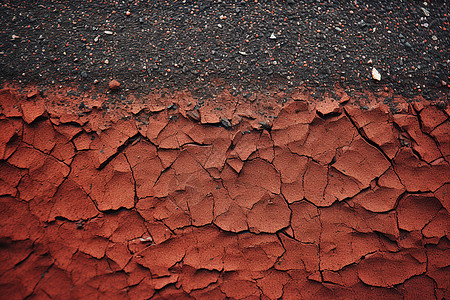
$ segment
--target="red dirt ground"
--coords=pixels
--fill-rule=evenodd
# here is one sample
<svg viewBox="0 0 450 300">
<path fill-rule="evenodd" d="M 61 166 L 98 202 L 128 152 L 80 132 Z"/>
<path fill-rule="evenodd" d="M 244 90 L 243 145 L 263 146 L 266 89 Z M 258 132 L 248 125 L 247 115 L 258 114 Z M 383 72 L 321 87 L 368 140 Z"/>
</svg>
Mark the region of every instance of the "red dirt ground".
<svg viewBox="0 0 450 300">
<path fill-rule="evenodd" d="M 244 98 L 227 89 L 199 109 L 194 108 L 195 99 L 187 92 L 158 92 L 104 105 L 113 94 L 88 92 L 72 97 L 70 88 L 41 91 L 31 87 L 20 91 L 13 88 L 0 90 L 0 281 L 0 299 L 148 299 L 436 299 L 449 299 L 449 260 L 450 110 L 439 108 L 422 99 L 405 99 L 386 90 L 377 94 L 351 95 L 338 88 L 321 102 L 313 101 L 310 91 L 301 89 L 289 94 L 278 91 L 267 92 Z M 392 101 L 389 106 L 382 103 L 388 96 Z"/>
</svg>

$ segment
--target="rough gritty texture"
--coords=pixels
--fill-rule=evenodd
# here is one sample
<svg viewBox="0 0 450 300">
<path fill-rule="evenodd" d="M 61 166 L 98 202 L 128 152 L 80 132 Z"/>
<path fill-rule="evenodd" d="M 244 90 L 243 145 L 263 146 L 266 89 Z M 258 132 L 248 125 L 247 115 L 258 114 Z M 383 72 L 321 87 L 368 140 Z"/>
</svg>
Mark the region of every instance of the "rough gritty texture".
<svg viewBox="0 0 450 300">
<path fill-rule="evenodd" d="M 120 109 L 111 109 L 101 105 L 105 100 L 88 94 L 70 98 L 65 91 L 49 91 L 28 97 L 31 89 L 21 93 L 9 88 L 0 91 L 0 299 L 48 298 L 215 299 L 300 299 L 335 298 L 410 299 L 449 298 L 449 192 L 450 174 L 448 148 L 450 141 L 448 112 L 424 102 L 407 102 L 398 96 L 395 112 L 384 104 L 367 103 L 368 111 L 359 110 L 360 100 L 338 90 L 333 98 L 319 104 L 309 102 L 307 92 L 267 96 L 265 103 L 243 101 L 225 91 L 221 101 L 204 110 L 191 107 L 192 96 L 185 92 L 169 95 L 152 94 L 145 99 L 132 99 Z M 273 118 L 249 114 L 256 106 L 272 104 Z M 216 109 L 224 103 L 233 103 L 231 108 Z M 382 99 L 386 94 L 370 95 Z"/>
<path fill-rule="evenodd" d="M 141 90 L 165 87 L 200 87 L 200 92 L 208 94 L 211 80 L 218 80 L 234 86 L 244 92 L 251 88 L 257 90 L 273 82 L 291 89 L 302 82 L 327 90 L 339 81 L 342 85 L 373 90 L 383 84 L 405 95 L 420 94 L 431 100 L 447 97 L 450 85 L 449 60 L 449 7 L 447 1 L 360 0 L 356 1 L 329 0 L 325 1 L 301 0 L 252 1 L 170 0 L 163 1 L 145 0 L 110 0 L 81 2 L 66 0 L 38 1 L 3 0 L 0 11 L 0 82 L 14 80 L 18 82 L 55 84 L 74 82 L 90 85 L 96 80 L 107 84 L 115 77 L 124 89 Z M 374 67 L 381 75 L 381 81 L 373 80 L 371 73 Z M 334 107 L 320 107 L 320 111 L 328 111 Z"/>
</svg>

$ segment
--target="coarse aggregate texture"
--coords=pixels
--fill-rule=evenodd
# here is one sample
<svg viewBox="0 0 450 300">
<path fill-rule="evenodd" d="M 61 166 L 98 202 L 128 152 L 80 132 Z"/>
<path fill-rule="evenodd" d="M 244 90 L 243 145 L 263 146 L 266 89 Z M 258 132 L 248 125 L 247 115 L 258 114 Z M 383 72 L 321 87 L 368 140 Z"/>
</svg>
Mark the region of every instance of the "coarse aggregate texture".
<svg viewBox="0 0 450 300">
<path fill-rule="evenodd" d="M 448 97 L 449 77 L 449 13 L 447 1 L 340 1 L 336 0 L 320 1 L 304 0 L 276 1 L 74 1 L 2 1 L 0 13 L 0 80 L 44 84 L 75 82 L 87 84 L 94 82 L 107 82 L 114 77 L 133 91 L 146 91 L 150 88 L 168 88 L 177 89 L 200 87 L 203 94 L 212 80 L 220 80 L 239 89 L 256 90 L 275 84 L 290 88 L 305 84 L 318 88 L 318 92 L 331 89 L 338 82 L 345 87 L 374 90 L 382 83 L 397 93 L 407 96 L 420 95 L 429 100 Z M 380 73 L 381 82 L 372 78 L 373 67 Z"/>
</svg>

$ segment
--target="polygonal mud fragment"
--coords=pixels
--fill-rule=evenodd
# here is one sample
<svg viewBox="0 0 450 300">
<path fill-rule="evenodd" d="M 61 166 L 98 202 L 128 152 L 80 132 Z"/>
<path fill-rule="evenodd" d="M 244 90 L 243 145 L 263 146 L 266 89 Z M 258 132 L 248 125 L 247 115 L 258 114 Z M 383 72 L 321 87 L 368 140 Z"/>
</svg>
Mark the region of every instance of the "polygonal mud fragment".
<svg viewBox="0 0 450 300">
<path fill-rule="evenodd" d="M 450 210 L 450 183 L 446 183 L 437 190 L 434 193 L 435 197 L 439 200 L 444 208 L 449 212 Z"/>
<path fill-rule="evenodd" d="M 400 195 L 402 195 L 405 189 L 399 180 L 397 175 L 393 171 L 391 167 L 380 177 L 376 186 L 371 185 L 370 189 L 367 190 L 360 193 L 350 200 L 351 203 L 357 203 L 363 207 L 367 210 L 374 212 L 385 212 L 390 210 L 394 208 Z"/>
<path fill-rule="evenodd" d="M 92 135 L 88 135 L 87 133 L 83 131 L 73 139 L 73 142 L 77 151 L 86 150 L 90 149 L 90 147 L 91 141 L 97 138 L 98 138 L 98 136 L 93 134 Z"/>
<path fill-rule="evenodd" d="M 0 274 L 3 274 L 25 260 L 28 258 L 33 250 L 34 243 L 32 240 L 28 239 L 20 241 L 7 241 L 7 238 L 4 238 L 9 235 L 4 233 L 0 237 L 3 241 L 0 250 L 0 261 L 2 262 L 0 265 Z"/>
<path fill-rule="evenodd" d="M 367 255 L 358 266 L 358 276 L 364 283 L 372 286 L 389 287 L 402 283 L 413 276 L 421 274 L 426 271 L 426 261 L 425 252 L 409 251 L 403 251 L 398 253 L 382 252 Z"/>
<path fill-rule="evenodd" d="M 226 295 L 220 290 L 220 285 L 221 284 L 217 283 L 216 284 L 212 284 L 207 287 L 203 289 L 195 290 L 190 293 L 189 296 L 194 297 L 194 299 L 225 299 Z"/>
<path fill-rule="evenodd" d="M 290 146 L 290 150 L 295 153 L 312 157 L 316 161 L 324 165 L 328 164 L 332 161 L 336 154 L 337 149 L 350 145 L 353 140 L 358 134 L 355 128 L 345 115 L 331 118 L 326 120 L 320 119 L 316 119 L 310 124 L 309 133 L 305 141 L 301 146 L 295 147 Z"/>
<path fill-rule="evenodd" d="M 260 291 L 257 286 L 255 282 L 246 278 L 239 278 L 239 274 L 233 273 L 227 273 L 223 275 L 224 281 L 220 287 L 221 291 L 228 297 L 234 299 L 248 299 L 253 296 L 254 297 L 259 297 Z"/>
<path fill-rule="evenodd" d="M 0 119 L 0 159 L 6 159 L 16 150 L 19 145 L 23 130 L 23 125 L 22 121 L 14 119 Z"/>
<path fill-rule="evenodd" d="M 379 150 L 369 144 L 360 137 L 352 142 L 350 146 L 345 150 L 342 155 L 338 157 L 336 163 L 333 164 L 333 167 L 340 171 L 340 172 L 357 180 L 361 183 L 361 188 L 368 187 L 371 181 L 375 178 L 381 175 L 389 168 L 390 164 Z"/>
<path fill-rule="evenodd" d="M 302 181 L 304 172 L 305 172 L 308 159 L 307 157 L 295 154 L 284 148 L 275 147 L 275 157 L 273 161 L 274 166 L 280 174 L 281 179 L 282 183 L 290 183 Z"/>
<path fill-rule="evenodd" d="M 124 153 L 131 167 L 136 186 L 136 193 L 138 198 L 153 196 L 154 193 L 153 188 L 163 169 L 161 162 L 157 155 L 156 147 L 144 140 L 140 140 L 139 142 L 128 147 Z"/>
<path fill-rule="evenodd" d="M 422 232 L 425 237 L 430 238 L 434 237 L 439 238 L 441 238 L 449 235 L 450 225 L 450 218 L 449 214 L 445 208 L 441 208 L 434 218 L 423 228 Z"/>
<path fill-rule="evenodd" d="M 339 103 L 336 101 L 335 101 L 329 97 L 325 97 L 325 99 L 324 100 L 317 103 L 315 107 L 318 112 L 323 115 L 338 113 L 340 109 Z"/>
<path fill-rule="evenodd" d="M 9 164 L 5 161 L 0 161 L 0 196 L 7 195 L 16 196 L 17 192 L 17 187 L 25 171 L 17 168 Z"/>
<path fill-rule="evenodd" d="M 327 176 L 328 168 L 321 165 L 309 159 L 306 171 L 304 175 L 303 182 L 304 195 L 306 199 L 312 203 L 317 206 L 327 206 L 331 205 L 334 201 L 334 199 L 325 202 L 324 196 L 324 192 L 327 185 Z"/>
<path fill-rule="evenodd" d="M 66 299 L 71 298 L 71 289 L 73 285 L 70 275 L 66 271 L 55 266 L 52 266 L 45 274 L 39 282 L 35 289 L 35 293 L 43 292 L 42 297 L 48 297 L 51 299 Z"/>
<path fill-rule="evenodd" d="M 262 198 L 262 196 L 268 192 L 274 194 L 279 194 L 281 182 L 278 173 L 272 165 L 261 159 L 256 159 L 246 162 L 245 164 L 239 175 L 239 176 L 230 170 L 224 169 L 222 175 L 224 186 L 228 191 L 230 196 L 241 206 L 249 209 Z"/>
<path fill-rule="evenodd" d="M 17 93 L 16 91 L 12 89 L 7 88 L 5 89 L 0 89 L 0 114 L 2 114 L 9 118 L 10 117 L 21 117 L 22 113 Z"/>
<path fill-rule="evenodd" d="M 251 232 L 259 233 L 261 232 L 274 233 L 283 228 L 288 226 L 289 224 L 291 212 L 286 202 L 282 197 L 278 195 L 273 195 L 265 194 L 250 210 L 248 213 L 247 218 L 248 225 Z"/>
<path fill-rule="evenodd" d="M 437 245 L 427 245 L 426 249 L 427 259 L 427 275 L 435 281 L 437 286 L 436 293 L 438 296 L 447 298 L 449 294 L 450 282 L 450 274 L 448 271 L 450 264 L 450 245 L 449 240 L 444 238 L 445 239 L 441 239 Z"/>
<path fill-rule="evenodd" d="M 300 201 L 289 205 L 292 212 L 291 224 L 294 234 L 295 239 L 301 242 L 306 243 L 311 243 L 318 244 L 320 237 L 321 230 L 321 226 L 319 218 L 319 210 L 315 206 L 308 202 L 304 201 Z"/>
<path fill-rule="evenodd" d="M 279 234 L 280 239 L 283 244 L 285 251 L 278 261 L 275 265 L 275 269 L 283 271 L 290 270 L 305 270 L 309 275 L 319 270 L 319 249 L 318 245 L 306 243 L 302 243 L 293 239 L 289 238 L 282 234 Z"/>
<path fill-rule="evenodd" d="M 206 170 L 200 165 L 188 151 L 183 151 L 174 162 L 172 166 L 173 172 L 164 172 L 155 186 L 155 195 L 161 197 L 167 194 L 174 205 L 178 207 L 185 212 L 196 216 L 196 220 L 203 225 L 212 221 L 212 200 L 209 196 L 210 192 L 216 189 L 217 185 Z M 163 192 L 162 188 L 164 188 L 165 193 L 159 193 L 159 191 Z"/>
<path fill-rule="evenodd" d="M 263 159 L 269 162 L 272 162 L 274 158 L 274 154 L 273 141 L 269 133 L 265 131 L 264 130 L 261 134 L 260 138 L 257 145 L 258 156 L 262 159 Z"/>
<path fill-rule="evenodd" d="M 289 104 L 281 110 L 279 114 L 277 119 L 275 119 L 272 129 L 274 130 L 285 129 L 291 126 L 298 124 L 307 124 L 311 123 L 315 116 L 314 112 L 310 111 L 308 103 L 304 101 L 294 101 Z"/>
<path fill-rule="evenodd" d="M 442 206 L 440 202 L 431 194 L 426 194 L 424 195 L 406 195 L 400 200 L 397 208 L 398 222 L 399 228 L 407 231 L 422 230 L 425 225 L 429 223 L 431 219 L 435 216 Z"/>
<path fill-rule="evenodd" d="M 447 161 L 447 162 L 450 161 L 450 134 L 449 136 L 450 128 L 450 121 L 446 121 L 446 122 L 442 124 L 437 127 L 431 132 L 431 136 L 436 140 L 439 148 L 443 156 Z"/>
<path fill-rule="evenodd" d="M 300 154 L 305 154 L 297 150 L 302 147 L 308 135 L 309 131 L 309 124 L 296 124 L 287 128 L 279 129 L 275 129 L 271 131 L 271 134 L 273 141 L 274 146 L 282 147 L 286 147 L 286 146 L 294 152 Z"/>
<path fill-rule="evenodd" d="M 420 113 L 420 120 L 422 124 L 422 129 L 423 127 L 424 131 L 428 133 L 432 131 L 439 125 L 446 121 L 448 117 L 445 113 L 445 112 L 439 109 L 435 106 L 430 105 L 421 110 Z"/>
<path fill-rule="evenodd" d="M 287 272 L 291 279 L 284 287 L 283 292 L 283 299 L 296 299 L 300 298 L 303 299 L 314 298 L 318 297 L 317 293 L 324 287 L 321 283 L 310 280 L 307 279 L 308 273 L 303 270 L 292 270 Z"/>
<path fill-rule="evenodd" d="M 415 116 L 407 115 L 394 115 L 394 122 L 404 130 L 408 133 L 408 135 L 412 138 L 413 142 L 411 146 L 418 152 L 423 160 L 429 163 L 437 159 L 442 155 L 437 146 L 435 142 L 430 136 L 423 133 L 418 120 Z"/>
<path fill-rule="evenodd" d="M 28 174 L 24 176 L 24 177 L 19 184 L 18 189 L 19 190 L 21 199 L 28 201 L 37 197 L 49 198 L 53 196 L 56 191 L 58 186 L 62 183 L 64 179 L 69 173 L 69 167 L 63 163 L 58 161 L 51 156 L 43 154 L 43 153 L 31 147 L 21 146 L 8 160 L 9 163 L 19 168 L 28 169 Z"/>
<path fill-rule="evenodd" d="M 357 274 L 357 264 L 353 264 L 345 267 L 340 270 L 336 271 L 325 270 L 322 272 L 324 281 L 329 282 L 343 286 L 350 287 L 360 282 L 360 281 Z"/>
<path fill-rule="evenodd" d="M 95 160 L 91 158 L 96 156 L 91 152 L 81 152 L 76 155 L 72 164 L 72 171 L 70 175 L 71 179 L 78 183 L 96 204 L 97 208 L 102 211 L 107 210 L 115 210 L 121 207 L 130 208 L 134 206 L 134 199 L 135 195 L 134 186 L 134 182 L 129 165 L 124 154 L 120 154 L 110 161 L 102 171 L 95 168 Z"/>
<path fill-rule="evenodd" d="M 62 217 L 71 220 L 87 219 L 96 216 L 98 212 L 92 201 L 77 183 L 70 179 L 68 179 L 61 184 L 53 198 L 54 203 L 49 214 L 49 219 L 51 220 L 57 217 Z"/>
<path fill-rule="evenodd" d="M 107 273 L 105 273 L 95 276 L 89 279 L 85 284 L 97 290 L 100 294 L 106 298 L 110 298 L 115 296 L 121 298 L 126 298 L 126 289 L 128 286 L 126 281 L 127 275 L 121 272 Z"/>
<path fill-rule="evenodd" d="M 330 204 L 336 201 L 341 201 L 348 198 L 352 197 L 360 192 L 362 188 L 362 184 L 358 180 L 348 176 L 337 170 L 333 167 L 330 167 L 327 177 L 327 185 L 325 189 L 323 197 L 325 202 Z"/>
<path fill-rule="evenodd" d="M 350 294 L 345 296 L 344 298 L 359 299 L 369 297 L 372 299 L 403 299 L 400 293 L 396 289 L 395 287 L 391 288 L 377 287 L 369 286 L 361 282 L 358 276 L 357 269 L 359 265 L 351 265 L 337 272 L 327 271 L 323 271 L 323 277 L 325 282 L 330 282 L 339 286 L 344 286 L 352 292 Z"/>
<path fill-rule="evenodd" d="M 131 299 L 139 299 L 141 298 L 150 299 L 155 293 L 153 280 L 150 278 L 144 278 L 135 285 L 129 284 L 129 286 L 127 292 L 127 296 Z"/>
<path fill-rule="evenodd" d="M 32 295 L 37 285 L 42 279 L 42 275 L 47 272 L 54 262 L 54 260 L 41 249 L 37 249 L 35 248 L 28 258 L 14 268 L 0 274 L 0 285 L 2 288 L 2 293 L 5 295 L 16 297 L 12 299 L 24 299 Z M 22 279 L 27 278 L 27 281 Z"/>
<path fill-rule="evenodd" d="M 67 164 L 69 166 L 75 154 L 75 148 L 72 142 L 68 141 L 65 137 L 59 134 L 55 137 L 56 144 L 53 148 L 50 154 L 51 155 L 57 159 Z"/>
<path fill-rule="evenodd" d="M 180 116 L 178 118 L 174 118 L 168 122 L 157 136 L 154 142 L 159 148 L 166 149 L 175 149 L 179 148 L 185 144 L 193 142 L 192 140 L 186 133 L 195 125 L 190 121 Z"/>
<path fill-rule="evenodd" d="M 79 127 L 75 126 L 71 124 L 60 124 L 56 126 L 54 123 L 54 128 L 56 132 L 57 132 L 65 137 L 67 141 L 72 140 L 76 135 L 82 131 L 83 130 Z"/>
<path fill-rule="evenodd" d="M 34 100 L 22 101 L 20 104 L 21 109 L 23 114 L 23 119 L 26 123 L 30 124 L 34 121 L 39 117 L 43 115 L 45 111 L 45 103 L 43 99 L 39 97 L 38 99 Z"/>
<path fill-rule="evenodd" d="M 194 290 L 203 289 L 213 283 L 217 282 L 219 276 L 219 272 L 201 269 L 198 270 L 189 266 L 183 266 L 182 271 L 179 278 L 179 283 L 183 290 L 189 293 Z"/>
<path fill-rule="evenodd" d="M 123 242 L 119 242 L 117 243 L 109 244 L 106 250 L 106 256 L 116 263 L 119 269 L 123 270 L 127 263 L 131 260 L 132 256 L 127 247 L 127 244 Z"/>
<path fill-rule="evenodd" d="M 35 239 L 41 232 L 38 220 L 29 211 L 27 203 L 9 196 L 0 197 L 0 215 L 2 222 L 2 229 L 0 233 L 0 239 L 10 239 L 14 241 L 17 240 Z"/>
<path fill-rule="evenodd" d="M 391 159 L 393 158 L 400 147 L 399 139 L 397 138 L 398 134 L 392 123 L 391 118 L 388 112 L 379 106 L 367 111 L 363 110 L 358 107 L 348 107 L 344 108 L 359 129 L 363 132 L 368 139 L 378 145 L 385 154 Z"/>
<path fill-rule="evenodd" d="M 330 207 L 320 209 L 320 219 L 322 226 L 320 254 L 320 266 L 321 270 L 332 270 L 336 271 L 344 267 L 357 261 L 369 253 L 376 251 L 381 247 L 379 238 L 373 231 L 375 226 L 379 221 L 374 222 L 374 224 L 367 223 L 366 219 L 369 215 L 365 218 L 358 212 L 349 207 L 344 203 L 340 202 L 335 204 Z M 390 223 L 383 224 L 381 227 L 387 227 L 392 235 L 392 227 L 395 226 L 395 218 L 382 220 L 385 221 L 390 220 Z"/>
<path fill-rule="evenodd" d="M 404 295 L 404 299 L 431 299 L 435 298 L 435 284 L 433 280 L 427 276 L 422 275 L 420 276 L 412 277 L 404 282 L 402 289 L 403 289 L 402 294 Z"/>
<path fill-rule="evenodd" d="M 260 134 L 256 131 L 252 131 L 250 132 L 237 132 L 233 140 L 234 148 L 233 150 L 242 161 L 245 161 L 251 154 L 257 150 L 257 143 L 260 137 Z"/>
<path fill-rule="evenodd" d="M 258 272 L 271 268 L 279 256 L 283 253 L 283 249 L 278 240 L 274 235 L 262 234 L 257 235 L 248 233 L 243 233 L 238 236 L 227 233 L 220 232 L 215 227 L 202 227 L 194 231 L 190 229 L 184 231 L 189 234 L 184 238 L 185 242 L 189 242 L 192 244 L 187 251 L 184 263 L 198 269 L 202 268 L 212 270 L 236 271 L 243 270 L 253 272 Z"/>
<path fill-rule="evenodd" d="M 152 274 L 156 276 L 166 276 L 170 275 L 169 268 L 173 266 L 185 256 L 185 249 L 183 245 L 183 241 L 180 239 L 169 239 L 163 243 L 150 247 L 140 253 L 138 257 L 134 258 L 139 264 L 149 269 Z"/>
<path fill-rule="evenodd" d="M 394 159 L 394 167 L 395 173 L 399 176 L 400 180 L 408 192 L 422 192 L 435 191 L 447 182 L 450 177 L 450 169 L 447 162 L 444 161 L 436 162 L 430 165 L 420 160 L 413 152 L 410 148 L 401 148 L 399 152 Z"/>
<path fill-rule="evenodd" d="M 106 237 L 102 237 L 100 232 L 97 232 L 88 228 L 80 230 L 77 230 L 77 225 L 73 223 L 57 221 L 51 226 L 47 227 L 44 241 L 48 247 L 52 257 L 54 257 L 57 265 L 61 268 L 66 269 L 72 262 L 72 257 L 78 250 L 93 258 L 100 259 L 104 256 L 108 241 Z"/>
<path fill-rule="evenodd" d="M 257 280 L 257 285 L 262 291 L 264 296 L 268 297 L 270 299 L 278 299 L 282 297 L 283 293 L 283 288 L 286 283 L 290 281 L 289 275 L 285 272 L 275 270 L 271 270 L 266 272 L 262 278 Z"/>
<path fill-rule="evenodd" d="M 178 206 L 175 200 L 170 197 L 166 198 L 156 198 L 148 197 L 140 200 L 136 207 L 138 211 L 146 220 L 153 221 L 155 220 L 163 222 L 163 224 L 172 230 L 183 227 L 191 225 L 192 221 L 186 206 L 186 202 L 183 207 Z"/>
<path fill-rule="evenodd" d="M 103 164 L 118 151 L 118 148 L 124 144 L 127 140 L 138 133 L 135 123 L 131 120 L 127 121 L 121 121 L 115 124 L 111 127 L 100 133 L 98 137 L 92 140 L 89 148 L 93 150 L 94 156 L 95 167 L 99 168 L 98 167 Z"/>
<path fill-rule="evenodd" d="M 237 158 L 230 158 L 228 159 L 227 160 L 227 164 L 234 170 L 238 173 L 240 172 L 244 164 L 244 162 Z"/>
<path fill-rule="evenodd" d="M 245 213 L 243 208 L 238 205 L 228 194 L 223 187 L 213 192 L 214 200 L 214 224 L 218 226 L 221 229 L 226 231 L 237 232 L 243 231 L 248 229 L 248 226 Z"/>
</svg>

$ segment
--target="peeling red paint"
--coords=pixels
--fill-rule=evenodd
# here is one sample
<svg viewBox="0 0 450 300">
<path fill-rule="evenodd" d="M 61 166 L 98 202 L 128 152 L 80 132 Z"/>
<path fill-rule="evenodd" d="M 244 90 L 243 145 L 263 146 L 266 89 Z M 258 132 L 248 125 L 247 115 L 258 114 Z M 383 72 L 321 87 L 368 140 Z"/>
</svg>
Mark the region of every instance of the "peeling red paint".
<svg viewBox="0 0 450 300">
<path fill-rule="evenodd" d="M 381 100 L 383 95 L 369 94 L 366 104 L 338 89 L 335 96 L 326 95 L 324 102 L 314 102 L 306 90 L 299 90 L 290 95 L 284 93 L 262 94 L 246 99 L 233 95 L 226 89 L 199 109 L 193 108 L 194 97 L 185 91 L 162 95 L 157 91 L 145 98 L 130 97 L 130 105 L 104 108 L 106 97 L 82 94 L 84 107 L 79 106 L 80 100 L 59 90 L 22 94 L 13 89 L 2 89 L 0 93 L 0 224 L 0 288 L 9 299 L 35 298 L 58 298 L 251 299 L 368 298 L 410 299 L 449 298 L 449 234 L 450 138 L 448 113 L 425 101 L 409 104 L 404 98 L 393 96 L 399 112 L 393 115 Z M 354 104 L 367 105 L 368 110 L 362 110 Z"/>
</svg>

